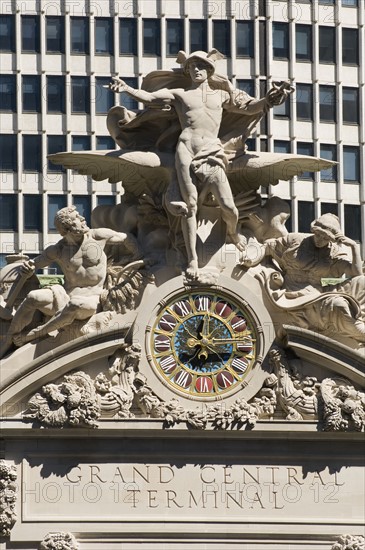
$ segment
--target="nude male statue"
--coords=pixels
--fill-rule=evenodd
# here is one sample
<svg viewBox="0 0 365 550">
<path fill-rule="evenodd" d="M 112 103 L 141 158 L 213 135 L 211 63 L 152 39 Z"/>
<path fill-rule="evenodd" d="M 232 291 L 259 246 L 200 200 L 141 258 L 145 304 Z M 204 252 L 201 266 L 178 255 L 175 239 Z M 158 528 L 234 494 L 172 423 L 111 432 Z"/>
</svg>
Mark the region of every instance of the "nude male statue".
<svg viewBox="0 0 365 550">
<path fill-rule="evenodd" d="M 190 75 L 191 85 L 187 88 L 170 89 L 164 88 L 151 93 L 143 90 L 135 90 L 119 78 L 114 78 L 109 88 L 115 92 L 124 92 L 147 105 L 159 100 L 175 108 L 182 130 L 176 147 L 175 164 L 180 193 L 183 201 L 170 202 L 170 209 L 177 215 L 182 216 L 182 227 L 188 260 L 187 273 L 194 278 L 198 275 L 198 261 L 196 249 L 197 221 L 197 213 L 201 196 L 205 197 L 208 192 L 212 193 L 221 209 L 222 217 L 226 224 L 229 238 L 242 252 L 245 248 L 245 239 L 237 232 L 238 213 L 226 174 L 224 153 L 218 135 L 222 119 L 223 109 L 235 110 L 250 115 L 262 112 L 269 107 L 282 103 L 287 96 L 287 91 L 273 87 L 262 100 L 251 100 L 241 105 L 234 105 L 231 94 L 223 89 L 213 89 L 208 81 L 215 71 L 214 60 L 225 57 L 214 49 L 214 55 L 200 51 L 194 52 L 183 61 L 185 74 Z"/>
<path fill-rule="evenodd" d="M 19 346 L 48 334 L 53 331 L 72 324 L 76 320 L 86 320 L 96 313 L 107 270 L 107 259 L 104 249 L 106 245 L 123 244 L 133 260 L 140 257 L 137 242 L 133 236 L 104 228 L 96 229 L 89 229 L 83 217 L 77 212 L 76 207 L 72 206 L 61 209 L 55 216 L 55 225 L 62 238 L 57 244 L 49 246 L 44 252 L 32 261 L 24 262 L 22 270 L 30 275 L 37 269 L 44 267 L 56 262 L 61 268 L 65 277 L 65 286 L 55 285 L 50 287 L 31 291 L 18 308 L 10 325 L 8 335 Z M 31 321 L 36 310 L 51 318 L 46 323 L 27 332 L 23 331 Z M 10 347 L 11 339 L 7 347 Z"/>
</svg>

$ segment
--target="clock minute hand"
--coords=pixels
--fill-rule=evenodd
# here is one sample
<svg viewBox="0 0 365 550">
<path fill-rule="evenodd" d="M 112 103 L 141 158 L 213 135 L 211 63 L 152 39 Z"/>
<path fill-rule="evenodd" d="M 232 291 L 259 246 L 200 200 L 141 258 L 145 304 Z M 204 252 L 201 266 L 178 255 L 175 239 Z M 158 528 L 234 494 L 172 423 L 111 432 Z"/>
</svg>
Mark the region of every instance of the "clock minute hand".
<svg viewBox="0 0 365 550">
<path fill-rule="evenodd" d="M 255 339 L 249 338 L 247 335 L 241 338 L 238 337 L 234 338 L 214 338 L 210 340 L 209 339 L 209 343 L 213 345 L 217 344 L 234 343 L 243 343 L 246 339 L 248 344 L 255 341 Z"/>
</svg>

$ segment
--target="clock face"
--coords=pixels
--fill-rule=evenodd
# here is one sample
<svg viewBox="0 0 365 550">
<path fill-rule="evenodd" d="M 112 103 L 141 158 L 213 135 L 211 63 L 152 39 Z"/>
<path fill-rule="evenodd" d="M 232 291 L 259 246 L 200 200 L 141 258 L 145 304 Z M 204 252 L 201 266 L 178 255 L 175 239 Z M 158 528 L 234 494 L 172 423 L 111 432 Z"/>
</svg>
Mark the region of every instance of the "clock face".
<svg viewBox="0 0 365 550">
<path fill-rule="evenodd" d="M 164 383 L 177 392 L 197 399 L 218 398 L 238 390 L 256 360 L 256 341 L 253 323 L 248 312 L 237 300 L 219 293 L 205 291 L 203 292 L 187 292 L 179 294 L 161 307 L 156 319 L 147 336 L 148 356 L 150 363 Z"/>
</svg>

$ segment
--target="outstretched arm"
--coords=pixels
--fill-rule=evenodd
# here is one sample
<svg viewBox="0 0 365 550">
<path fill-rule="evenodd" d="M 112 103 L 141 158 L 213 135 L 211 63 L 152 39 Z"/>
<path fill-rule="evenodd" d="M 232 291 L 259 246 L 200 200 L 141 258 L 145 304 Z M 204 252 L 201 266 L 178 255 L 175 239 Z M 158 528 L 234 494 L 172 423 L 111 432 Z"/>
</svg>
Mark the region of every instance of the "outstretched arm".
<svg viewBox="0 0 365 550">
<path fill-rule="evenodd" d="M 250 115 L 258 114 L 264 112 L 273 107 L 282 104 L 295 89 L 288 82 L 284 82 L 280 84 L 273 84 L 272 88 L 267 93 L 265 97 L 258 100 L 251 97 L 243 91 L 235 90 L 232 85 L 231 94 L 233 101 L 233 110 L 242 112 L 243 111 Z M 230 106 L 229 109 L 232 110 L 232 106 Z"/>
<path fill-rule="evenodd" d="M 128 251 L 132 256 L 134 260 L 141 259 L 139 258 L 143 257 L 136 238 L 130 233 L 117 232 L 113 230 L 106 228 L 101 228 L 99 229 L 94 229 L 93 234 L 94 238 L 98 240 L 104 240 L 106 245 L 116 245 L 123 244 Z"/>
<path fill-rule="evenodd" d="M 112 77 L 113 82 L 109 84 L 109 89 L 117 93 L 125 92 L 132 97 L 145 104 L 149 104 L 156 100 L 160 99 L 161 100 L 170 101 L 174 99 L 174 95 L 167 89 L 159 90 L 153 93 L 148 92 L 144 90 L 135 89 L 128 85 L 121 79 L 117 77 Z"/>
</svg>

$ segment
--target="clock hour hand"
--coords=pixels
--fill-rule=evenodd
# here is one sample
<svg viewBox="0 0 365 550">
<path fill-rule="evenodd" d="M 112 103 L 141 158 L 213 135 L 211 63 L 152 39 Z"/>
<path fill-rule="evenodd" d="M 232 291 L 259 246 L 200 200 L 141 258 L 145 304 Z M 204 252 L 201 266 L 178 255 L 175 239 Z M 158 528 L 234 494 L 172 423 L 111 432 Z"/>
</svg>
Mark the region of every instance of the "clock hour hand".
<svg viewBox="0 0 365 550">
<path fill-rule="evenodd" d="M 209 341 L 213 345 L 221 344 L 238 343 L 243 343 L 246 339 L 247 343 L 250 343 L 255 341 L 255 340 L 251 338 L 249 338 L 246 333 L 246 335 L 240 338 L 241 337 L 229 338 L 214 338 Z"/>
</svg>

